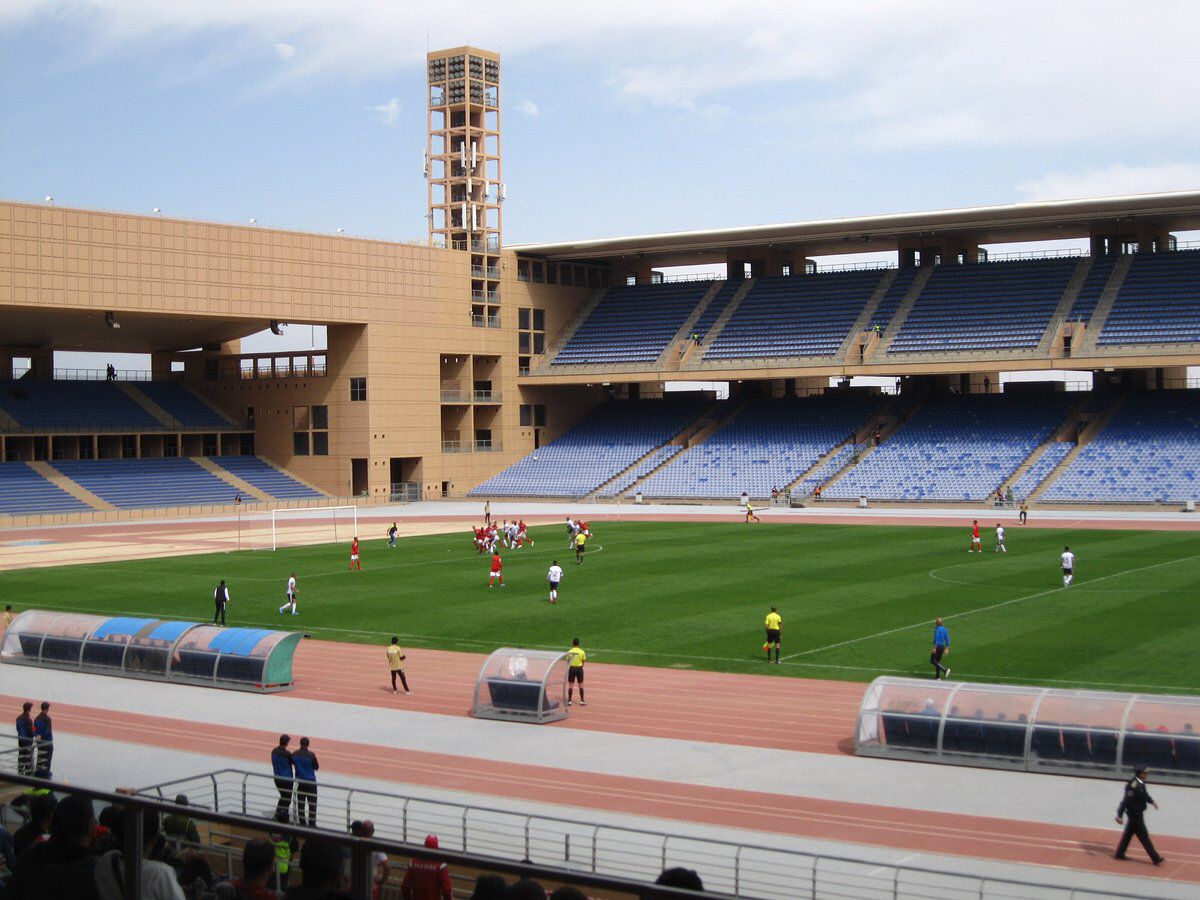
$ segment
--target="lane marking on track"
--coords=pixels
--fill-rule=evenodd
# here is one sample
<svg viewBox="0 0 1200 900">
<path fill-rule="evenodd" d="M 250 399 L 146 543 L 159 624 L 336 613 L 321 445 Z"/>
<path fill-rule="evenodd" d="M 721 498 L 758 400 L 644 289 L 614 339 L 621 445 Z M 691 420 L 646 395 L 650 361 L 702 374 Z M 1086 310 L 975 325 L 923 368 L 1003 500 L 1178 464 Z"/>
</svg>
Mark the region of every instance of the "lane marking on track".
<svg viewBox="0 0 1200 900">
<path fill-rule="evenodd" d="M 929 626 L 928 619 L 920 622 L 850 639 L 786 656 L 784 661 L 823 652 L 905 631 Z M 1071 590 L 1065 587 L 1059 587 L 1007 600 L 942 617 L 946 621 L 996 609 L 1022 602 Z M 1085 588 L 1089 585 L 1139 572 L 1147 571 L 1178 563 L 1200 559 L 1198 554 L 1113 573 L 1073 585 L 1075 591 Z"/>
</svg>

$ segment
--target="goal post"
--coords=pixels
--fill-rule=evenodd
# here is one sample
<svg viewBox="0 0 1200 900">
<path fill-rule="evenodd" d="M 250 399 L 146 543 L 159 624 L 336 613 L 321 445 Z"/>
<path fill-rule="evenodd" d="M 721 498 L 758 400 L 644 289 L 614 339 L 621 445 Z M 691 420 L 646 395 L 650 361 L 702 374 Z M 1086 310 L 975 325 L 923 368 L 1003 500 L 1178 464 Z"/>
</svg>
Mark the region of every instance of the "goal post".
<svg viewBox="0 0 1200 900">
<path fill-rule="evenodd" d="M 271 513 L 271 547 L 273 551 L 285 546 L 331 543 L 350 539 L 358 534 L 358 507 L 353 505 L 344 506 L 310 507 L 273 509 Z"/>
</svg>

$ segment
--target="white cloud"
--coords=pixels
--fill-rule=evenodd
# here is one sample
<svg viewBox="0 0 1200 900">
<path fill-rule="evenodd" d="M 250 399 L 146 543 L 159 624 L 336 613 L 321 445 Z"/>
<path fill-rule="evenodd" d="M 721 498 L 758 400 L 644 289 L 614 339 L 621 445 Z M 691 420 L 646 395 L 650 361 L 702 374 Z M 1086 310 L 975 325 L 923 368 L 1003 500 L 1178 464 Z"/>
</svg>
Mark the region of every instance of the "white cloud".
<svg viewBox="0 0 1200 900">
<path fill-rule="evenodd" d="M 275 52 L 279 59 L 286 61 L 292 59 L 296 53 L 296 47 L 288 43 L 279 42 L 273 45 Z"/>
<path fill-rule="evenodd" d="M 1074 172 L 1054 172 L 1018 185 L 1017 193 L 1030 200 L 1053 200 L 1192 190 L 1200 190 L 1200 163 L 1168 162 L 1148 165 L 1128 165 L 1120 164 Z"/>
<path fill-rule="evenodd" d="M 552 53 L 572 71 L 546 77 L 580 77 L 609 85 L 615 97 L 634 104 L 683 110 L 783 106 L 793 122 L 821 140 L 882 150 L 978 145 L 1039 147 L 1081 141 L 1191 140 L 1200 129 L 1200 104 L 1186 102 L 1186 90 L 1198 74 L 1193 36 L 1200 31 L 1200 3 L 1188 0 L 1133 4 L 1125 0 L 1075 0 L 1071 2 L 962 0 L 951 7 L 933 0 L 865 0 L 837 5 L 815 0 L 669 0 L 566 4 L 558 0 L 495 0 L 478 8 L 471 29 L 510 57 Z M 420 67 L 427 46 L 455 46 L 464 42 L 462 27 L 439 7 L 377 0 L 210 0 L 201 3 L 151 0 L 11 0 L 0 6 L 0 24 L 34 18 L 65 22 L 90 34 L 100 52 L 118 53 L 142 40 L 177 41 L 192 38 L 230 47 L 256 40 L 305 51 L 288 59 L 286 79 L 332 73 L 353 77 L 386 76 Z"/>
<path fill-rule="evenodd" d="M 516 108 L 519 112 L 532 117 L 536 117 L 540 115 L 540 110 L 536 103 L 528 99 L 522 99 L 516 104 Z"/>
<path fill-rule="evenodd" d="M 382 122 L 386 125 L 393 126 L 397 124 L 401 106 L 398 98 L 393 97 L 386 103 L 370 107 L 371 110 L 379 114 Z"/>
</svg>

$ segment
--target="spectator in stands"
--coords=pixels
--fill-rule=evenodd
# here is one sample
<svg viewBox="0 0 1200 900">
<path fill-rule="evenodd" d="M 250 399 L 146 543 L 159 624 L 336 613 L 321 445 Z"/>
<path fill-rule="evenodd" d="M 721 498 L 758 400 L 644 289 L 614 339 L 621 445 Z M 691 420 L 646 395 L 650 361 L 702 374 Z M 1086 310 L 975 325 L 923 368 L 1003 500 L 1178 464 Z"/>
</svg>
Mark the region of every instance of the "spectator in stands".
<svg viewBox="0 0 1200 900">
<path fill-rule="evenodd" d="M 402 880 L 401 893 L 403 900 L 453 900 L 451 877 L 447 865 L 437 860 L 413 858 Z M 430 849 L 437 849 L 439 845 L 437 835 L 430 834 L 425 837 L 424 846 Z M 512 896 L 513 885 L 509 887 L 506 896 Z"/>
<path fill-rule="evenodd" d="M 178 877 L 178 881 L 184 893 L 186 900 L 214 900 L 213 888 L 216 878 L 211 866 L 199 851 L 192 849 L 181 855 Z"/>
<path fill-rule="evenodd" d="M 814 499 L 819 502 L 821 500 L 822 490 L 822 486 L 818 484 L 814 490 Z"/>
<path fill-rule="evenodd" d="M 771 494 L 772 500 L 772 505 L 777 505 L 779 500 L 779 490 L 777 486 L 773 486 Z"/>
<path fill-rule="evenodd" d="M 177 812 L 169 815 L 163 820 L 163 832 L 166 836 L 195 845 L 200 844 L 200 839 L 195 821 L 184 812 Z M 178 794 L 174 801 L 177 806 L 185 807 L 189 805 L 188 797 L 183 794 Z"/>
<path fill-rule="evenodd" d="M 881 433 L 879 429 L 876 429 L 873 434 L 873 444 L 876 448 L 880 445 L 881 441 Z"/>
<path fill-rule="evenodd" d="M 287 900 L 340 900 L 350 895 L 340 892 L 339 886 L 343 876 L 346 855 L 343 847 L 329 840 L 314 836 L 306 841 L 300 856 L 301 884 L 286 891 Z"/>
<path fill-rule="evenodd" d="M 111 382 L 116 380 L 116 375 L 115 368 L 111 363 L 106 365 L 106 381 Z"/>
<path fill-rule="evenodd" d="M 273 832 L 268 834 L 268 838 L 274 850 L 278 889 L 284 890 L 287 888 L 290 874 L 291 860 L 300 848 L 299 842 L 295 837 L 280 833 Z M 283 824 L 289 823 L 287 811 L 276 812 L 275 820 Z"/>
<path fill-rule="evenodd" d="M 5 900 L 44 900 L 48 898 L 70 898 L 74 900 L 100 900 L 96 880 L 96 861 L 91 852 L 96 826 L 92 802 L 80 797 L 68 796 L 56 808 L 51 820 L 50 839 L 32 847 L 18 859 L 16 868 L 5 890 Z"/>
<path fill-rule="evenodd" d="M 33 798 L 29 805 L 30 820 L 15 832 L 11 839 L 14 853 L 19 858 L 34 844 L 49 836 L 52 818 L 58 802 L 52 793 L 47 792 Z"/>
<path fill-rule="evenodd" d="M 185 900 L 176 876 L 174 852 L 161 833 L 158 813 L 147 810 L 141 813 L 142 827 L 142 852 L 140 861 L 142 882 L 141 900 Z M 113 823 L 114 848 L 96 856 L 96 883 L 103 900 L 121 900 L 123 893 L 124 866 L 129 862 L 121 856 L 124 847 L 126 820 L 125 815 L 120 815 Z"/>
<path fill-rule="evenodd" d="M 216 885 L 214 892 L 218 900 L 277 900 L 281 895 L 267 886 L 273 873 L 275 854 L 274 848 L 269 842 L 259 839 L 254 839 L 247 842 L 243 850 L 242 861 L 242 876 Z"/>
<path fill-rule="evenodd" d="M 477 877 L 470 900 L 504 900 L 508 883 L 501 876 L 493 874 L 484 874 Z"/>
<path fill-rule="evenodd" d="M 276 818 L 281 813 L 286 814 L 290 808 L 295 774 L 292 753 L 287 749 L 291 737 L 287 734 L 282 734 L 279 739 L 279 743 L 271 752 L 271 760 L 275 785 L 279 793 L 279 798 L 276 809 Z"/>
<path fill-rule="evenodd" d="M 0 825 L 0 860 L 4 865 L 4 873 L 0 878 L 0 896 L 2 898 L 6 879 L 14 871 L 16 864 L 16 855 L 13 843 L 13 837 L 8 830 Z"/>
<path fill-rule="evenodd" d="M 53 754 L 53 734 L 51 717 L 48 712 L 50 706 L 49 702 L 43 701 L 40 705 L 40 711 L 34 722 L 35 739 L 37 743 L 37 769 L 45 771 L 48 779 L 52 770 L 51 765 Z"/>
<path fill-rule="evenodd" d="M 372 873 L 373 897 L 378 900 L 391 876 L 392 869 L 388 855 L 381 851 L 373 851 L 372 856 Z M 368 819 L 351 823 L 350 830 L 352 835 L 367 839 L 374 838 L 375 828 L 373 821 Z M 347 872 L 347 882 L 350 876 Z"/>
<path fill-rule="evenodd" d="M 316 772 L 320 769 L 317 757 L 309 748 L 309 738 L 303 736 L 300 740 L 300 748 L 293 755 L 293 762 L 297 784 L 297 823 L 311 827 L 316 827 L 317 790 Z"/>
<path fill-rule="evenodd" d="M 23 703 L 21 714 L 17 718 L 15 724 L 18 741 L 18 774 L 32 775 L 34 771 L 34 752 L 35 734 L 32 715 L 30 715 L 32 708 L 32 703 L 27 701 Z"/>
<path fill-rule="evenodd" d="M 542 900 L 547 896 L 544 888 L 536 880 L 527 877 L 519 880 L 508 886 L 505 893 L 506 900 Z"/>
<path fill-rule="evenodd" d="M 699 891 L 704 891 L 703 881 L 695 870 L 680 867 L 672 867 L 663 871 L 655 881 L 656 885 Z"/>
</svg>

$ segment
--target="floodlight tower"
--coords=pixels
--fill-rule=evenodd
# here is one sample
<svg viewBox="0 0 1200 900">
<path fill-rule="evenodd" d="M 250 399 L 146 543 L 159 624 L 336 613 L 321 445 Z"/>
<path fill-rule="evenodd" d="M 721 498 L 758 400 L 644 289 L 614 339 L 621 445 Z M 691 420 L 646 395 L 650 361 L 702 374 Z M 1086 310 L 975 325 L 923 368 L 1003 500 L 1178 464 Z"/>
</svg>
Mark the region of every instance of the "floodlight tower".
<svg viewBox="0 0 1200 900">
<path fill-rule="evenodd" d="M 468 46 L 427 53 L 428 95 L 428 142 L 425 157 L 425 173 L 428 184 L 428 229 L 430 244 L 471 251 L 471 314 L 473 324 L 482 327 L 499 327 L 500 282 L 501 205 L 507 193 L 501 181 L 500 118 L 500 55 Z"/>
</svg>

